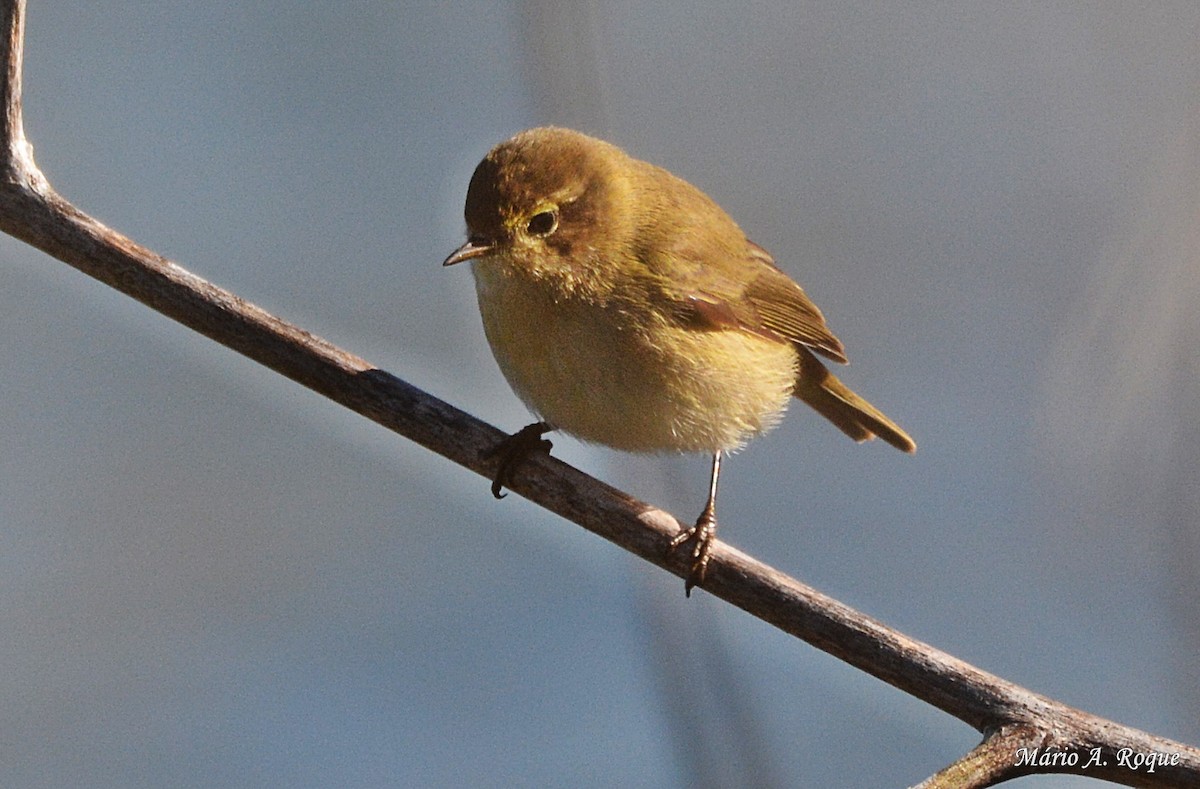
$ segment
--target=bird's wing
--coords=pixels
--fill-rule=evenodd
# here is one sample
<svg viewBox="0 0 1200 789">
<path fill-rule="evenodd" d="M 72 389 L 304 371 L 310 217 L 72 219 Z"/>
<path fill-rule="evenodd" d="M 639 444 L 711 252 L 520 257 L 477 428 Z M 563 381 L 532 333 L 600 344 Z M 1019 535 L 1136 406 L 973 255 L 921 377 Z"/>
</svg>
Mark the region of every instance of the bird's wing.
<svg viewBox="0 0 1200 789">
<path fill-rule="evenodd" d="M 714 328 L 739 329 L 777 340 L 800 344 L 841 363 L 847 362 L 842 343 L 829 329 L 821 312 L 800 286 L 777 267 L 769 254 L 759 246 L 749 241 L 742 261 L 710 261 L 702 270 L 696 267 L 684 270 L 682 277 L 677 277 L 667 286 L 680 306 L 679 313 L 697 323 Z"/>
</svg>

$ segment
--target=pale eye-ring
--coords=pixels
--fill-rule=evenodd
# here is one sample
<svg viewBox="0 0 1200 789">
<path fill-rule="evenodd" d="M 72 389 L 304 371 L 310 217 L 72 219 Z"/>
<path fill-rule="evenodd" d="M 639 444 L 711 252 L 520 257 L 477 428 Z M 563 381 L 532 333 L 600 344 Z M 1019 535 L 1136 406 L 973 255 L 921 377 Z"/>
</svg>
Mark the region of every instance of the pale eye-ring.
<svg viewBox="0 0 1200 789">
<path fill-rule="evenodd" d="M 526 227 L 527 233 L 532 236 L 537 236 L 539 237 L 551 235 L 557 228 L 558 224 L 558 214 L 557 210 L 544 210 L 533 215 L 529 220 Z"/>
</svg>

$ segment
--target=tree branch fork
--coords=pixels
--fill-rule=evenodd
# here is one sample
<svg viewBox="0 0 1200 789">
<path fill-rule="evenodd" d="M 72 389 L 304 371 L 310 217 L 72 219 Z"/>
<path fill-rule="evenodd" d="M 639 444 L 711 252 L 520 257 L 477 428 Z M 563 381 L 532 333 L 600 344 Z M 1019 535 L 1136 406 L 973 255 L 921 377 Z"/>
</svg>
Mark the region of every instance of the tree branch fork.
<svg viewBox="0 0 1200 789">
<path fill-rule="evenodd" d="M 497 471 L 489 452 L 506 434 L 353 355 L 206 281 L 82 213 L 56 193 L 36 165 L 22 126 L 20 97 L 25 0 L 0 0 L 3 113 L 0 119 L 0 229 L 191 328 L 489 479 Z M 990 786 L 1024 774 L 1071 773 L 1131 786 L 1166 787 L 1200 786 L 1200 750 L 1086 713 L 1006 681 L 903 634 L 722 543 L 716 543 L 703 589 L 784 631 L 964 721 L 984 735 L 978 746 L 917 786 L 925 788 Z M 508 488 L 682 578 L 689 572 L 687 557 L 672 556 L 666 548 L 682 527 L 677 519 L 550 457 L 537 455 L 524 464 Z"/>
</svg>

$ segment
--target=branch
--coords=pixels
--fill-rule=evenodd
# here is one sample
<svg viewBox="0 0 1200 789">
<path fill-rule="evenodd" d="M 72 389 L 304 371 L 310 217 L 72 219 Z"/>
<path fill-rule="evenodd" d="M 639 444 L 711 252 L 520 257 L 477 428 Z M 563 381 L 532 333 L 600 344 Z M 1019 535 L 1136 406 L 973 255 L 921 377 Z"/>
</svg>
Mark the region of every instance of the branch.
<svg viewBox="0 0 1200 789">
<path fill-rule="evenodd" d="M 21 113 L 21 62 L 25 3 L 21 0 L 0 0 L 3 115 L 0 120 L 0 229 L 166 315 L 374 421 L 490 479 L 497 469 L 487 454 L 504 433 L 323 340 L 202 279 L 87 216 L 56 194 L 38 169 L 23 132 Z M 723 544 L 716 544 L 703 588 L 757 617 L 961 719 L 987 735 L 982 745 L 920 785 L 924 787 L 983 787 L 1031 773 L 1070 772 L 1133 786 L 1169 787 L 1200 786 L 1200 750 L 1105 720 L 1019 687 L 894 630 Z M 689 570 L 687 557 L 667 554 L 669 542 L 683 528 L 675 518 L 548 456 L 534 456 L 507 487 L 654 564 L 684 578 Z"/>
</svg>

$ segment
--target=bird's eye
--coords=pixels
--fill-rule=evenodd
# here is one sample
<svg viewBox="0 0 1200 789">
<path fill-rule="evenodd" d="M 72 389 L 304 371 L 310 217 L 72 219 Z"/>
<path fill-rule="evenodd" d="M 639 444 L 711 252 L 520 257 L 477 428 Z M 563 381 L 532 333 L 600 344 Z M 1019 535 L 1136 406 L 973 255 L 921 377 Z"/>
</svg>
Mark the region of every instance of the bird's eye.
<svg viewBox="0 0 1200 789">
<path fill-rule="evenodd" d="M 554 210 L 546 210 L 533 215 L 528 221 L 526 229 L 530 236 L 548 236 L 556 230 L 558 223 L 558 213 Z"/>
</svg>

